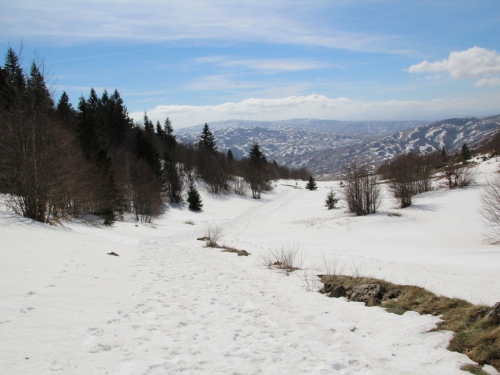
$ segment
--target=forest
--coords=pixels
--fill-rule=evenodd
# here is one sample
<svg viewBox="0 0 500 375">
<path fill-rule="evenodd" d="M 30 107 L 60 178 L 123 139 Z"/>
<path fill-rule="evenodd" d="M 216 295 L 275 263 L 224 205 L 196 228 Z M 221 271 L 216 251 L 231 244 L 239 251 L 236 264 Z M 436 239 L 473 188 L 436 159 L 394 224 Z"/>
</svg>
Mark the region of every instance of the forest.
<svg viewBox="0 0 500 375">
<path fill-rule="evenodd" d="M 199 210 L 202 202 L 191 201 L 196 195 L 196 183 L 206 184 L 207 190 L 214 194 L 250 194 L 257 200 L 263 191 L 269 190 L 273 179 L 306 179 L 311 175 L 307 169 L 290 169 L 267 160 L 258 143 L 254 143 L 247 156 L 240 160 L 234 158 L 231 150 L 219 150 L 214 135 L 206 123 L 197 142 L 188 145 L 177 141 L 170 118 L 155 123 L 144 113 L 143 123 L 135 123 L 129 116 L 126 105 L 116 89 L 111 94 L 106 90 L 100 95 L 92 88 L 87 98 L 81 96 L 75 109 L 65 91 L 55 100 L 45 77 L 43 62 L 33 60 L 28 71 L 23 70 L 20 56 L 10 47 L 5 56 L 5 63 L 0 68 L 0 193 L 6 194 L 8 207 L 22 216 L 46 223 L 55 223 L 64 218 L 78 218 L 88 214 L 100 216 L 107 225 L 121 219 L 127 213 L 133 214 L 136 220 L 148 222 L 161 213 L 165 203 L 185 204 L 187 198 L 190 209 Z"/>
</svg>

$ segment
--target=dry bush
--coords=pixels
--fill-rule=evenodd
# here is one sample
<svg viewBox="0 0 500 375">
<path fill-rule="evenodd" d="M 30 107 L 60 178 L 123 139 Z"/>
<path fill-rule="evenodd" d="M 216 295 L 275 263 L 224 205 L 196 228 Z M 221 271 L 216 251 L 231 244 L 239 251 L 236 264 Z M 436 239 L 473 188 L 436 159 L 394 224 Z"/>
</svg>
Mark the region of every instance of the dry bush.
<svg viewBox="0 0 500 375">
<path fill-rule="evenodd" d="M 316 274 L 315 270 L 301 270 L 300 272 L 296 272 L 295 275 L 301 280 L 303 285 L 307 292 L 311 292 L 320 290 L 319 289 L 320 283 L 320 279 L 319 279 L 317 274 Z"/>
<path fill-rule="evenodd" d="M 369 175 L 365 170 L 361 169 L 357 170 L 354 164 L 350 178 L 348 180 L 343 192 L 343 196 L 348 206 L 349 212 L 354 213 L 359 216 L 375 213 L 379 206 L 380 206 L 382 197 L 380 187 L 376 183 L 377 177 L 373 175 Z"/>
<path fill-rule="evenodd" d="M 489 179 L 483 189 L 481 196 L 480 213 L 484 223 L 488 232 L 488 236 L 491 242 L 496 243 L 500 242 L 500 174 L 496 174 L 494 177 Z"/>
<path fill-rule="evenodd" d="M 336 276 L 344 273 L 345 269 L 345 264 L 340 264 L 339 258 L 335 257 L 332 259 L 327 259 L 324 255 L 323 257 L 323 267 L 325 272 L 325 276 Z"/>
<path fill-rule="evenodd" d="M 215 225 L 207 224 L 206 228 L 205 229 L 205 234 L 204 238 L 206 243 L 206 247 L 210 247 L 214 248 L 220 246 L 216 243 L 222 239 L 224 230 L 222 226 L 220 225 Z"/>
<path fill-rule="evenodd" d="M 461 188 L 472 185 L 476 183 L 476 168 L 471 167 L 463 164 L 459 162 L 460 158 L 458 154 L 456 154 L 448 160 L 444 167 L 443 173 L 443 177 L 445 178 L 448 189 Z"/>
<path fill-rule="evenodd" d="M 297 270 L 301 269 L 304 260 L 301 254 L 299 253 L 300 249 L 299 245 L 295 243 L 282 244 L 281 247 L 272 249 L 268 253 L 260 255 L 259 262 L 260 264 L 270 269 L 278 269 L 282 271 L 287 275 Z"/>
<path fill-rule="evenodd" d="M 239 177 L 235 177 L 235 178 L 232 182 L 232 189 L 235 194 L 242 196 L 246 196 L 248 192 L 249 188 L 248 184 L 243 178 Z"/>
</svg>

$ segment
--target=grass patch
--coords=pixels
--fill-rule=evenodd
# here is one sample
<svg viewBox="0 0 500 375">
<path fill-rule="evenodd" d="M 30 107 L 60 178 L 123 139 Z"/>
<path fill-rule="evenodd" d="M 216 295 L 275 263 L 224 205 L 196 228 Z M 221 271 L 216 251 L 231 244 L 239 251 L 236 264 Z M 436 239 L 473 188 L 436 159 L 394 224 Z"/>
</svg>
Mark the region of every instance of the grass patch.
<svg viewBox="0 0 500 375">
<path fill-rule="evenodd" d="M 466 371 L 472 373 L 470 374 L 479 375 L 490 375 L 484 371 L 479 365 L 475 365 L 467 364 L 468 365 L 463 365 L 461 368 L 462 371 Z"/>
<path fill-rule="evenodd" d="M 481 365 L 489 364 L 500 371 L 500 322 L 491 318 L 485 318 L 491 307 L 483 305 L 474 305 L 462 299 L 439 296 L 421 287 L 394 284 L 386 281 L 372 278 L 356 277 L 341 275 L 320 275 L 322 283 L 341 285 L 347 290 L 347 296 L 354 287 L 366 284 L 379 284 L 383 294 L 379 305 L 391 313 L 403 314 L 407 311 L 414 311 L 420 314 L 429 314 L 442 317 L 442 322 L 438 323 L 438 330 L 448 330 L 456 332 L 447 349 L 465 354 L 474 361 Z M 467 365 L 463 369 L 475 374 L 485 374 L 481 368 Z"/>
<path fill-rule="evenodd" d="M 223 248 L 222 252 L 235 253 L 239 256 L 247 256 L 252 255 L 249 253 L 245 250 L 241 250 L 234 248 L 226 246 L 223 246 Z"/>
</svg>

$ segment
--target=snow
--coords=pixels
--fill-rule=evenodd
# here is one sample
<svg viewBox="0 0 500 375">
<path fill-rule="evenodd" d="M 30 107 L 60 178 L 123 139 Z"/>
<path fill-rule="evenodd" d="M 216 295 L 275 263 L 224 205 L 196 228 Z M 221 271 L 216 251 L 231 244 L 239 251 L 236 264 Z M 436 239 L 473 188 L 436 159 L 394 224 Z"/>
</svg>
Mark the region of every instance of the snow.
<svg viewBox="0 0 500 375">
<path fill-rule="evenodd" d="M 423 286 L 437 293 L 490 305 L 500 300 L 500 249 L 484 242 L 483 228 L 478 210 L 481 187 L 487 176 L 499 168 L 499 162 L 488 161 L 479 166 L 478 185 L 455 191 L 440 189 L 416 197 L 414 206 L 401 211 L 388 196 L 377 214 L 356 218 L 347 213 L 343 201 L 335 210 L 325 210 L 324 200 L 331 186 L 340 191 L 338 182 L 318 182 L 318 191 L 304 190 L 305 182 L 278 181 L 274 189 L 258 200 L 233 196 L 212 196 L 201 190 L 204 205 L 202 213 L 191 212 L 183 207 L 173 207 L 151 224 L 118 221 L 111 229 L 78 222 L 56 227 L 42 225 L 7 212 L 0 212 L 0 346 L 0 368 L 4 374 L 329 374 L 463 374 L 459 366 L 472 362 L 464 355 L 446 350 L 452 332 L 431 332 L 440 318 L 408 312 L 401 316 L 387 313 L 382 309 L 340 299 L 330 299 L 321 294 L 308 291 L 302 278 L 319 287 L 315 274 L 321 273 L 324 258 L 336 261 L 347 272 L 383 278 L 393 282 Z M 282 246 L 299 246 L 305 270 L 289 275 L 263 267 L 259 256 Z M 222 225 L 225 233 L 221 243 L 251 252 L 251 257 L 241 257 L 209 248 L 195 238 L 203 236 L 207 225 Z"/>
</svg>

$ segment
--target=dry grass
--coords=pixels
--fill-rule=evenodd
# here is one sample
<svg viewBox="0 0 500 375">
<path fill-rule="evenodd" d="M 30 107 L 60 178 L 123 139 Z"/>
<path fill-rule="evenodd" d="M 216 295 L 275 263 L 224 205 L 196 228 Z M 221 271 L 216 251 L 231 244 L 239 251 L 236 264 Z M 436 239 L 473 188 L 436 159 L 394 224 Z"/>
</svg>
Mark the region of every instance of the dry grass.
<svg viewBox="0 0 500 375">
<path fill-rule="evenodd" d="M 300 248 L 298 244 L 292 243 L 284 244 L 279 248 L 275 248 L 271 250 L 267 253 L 261 255 L 259 259 L 259 263 L 264 266 L 270 269 L 278 269 L 282 271 L 287 275 L 297 270 L 301 269 L 303 263 L 303 259 L 299 252 Z"/>
<path fill-rule="evenodd" d="M 222 252 L 235 253 L 239 256 L 247 256 L 252 255 L 245 250 L 241 250 L 231 247 L 224 245 L 221 247 L 225 250 L 222 250 Z"/>
<path fill-rule="evenodd" d="M 468 355 L 474 361 L 481 365 L 488 364 L 500 371 L 500 322 L 486 317 L 490 307 L 482 305 L 474 305 L 464 300 L 439 296 L 423 288 L 406 285 L 398 285 L 382 280 L 372 278 L 356 277 L 340 275 L 322 275 L 320 280 L 324 283 L 332 283 L 344 286 L 345 290 L 350 290 L 356 286 L 367 284 L 380 284 L 384 297 L 380 305 L 390 313 L 402 314 L 408 311 L 415 311 L 421 314 L 429 314 L 442 317 L 442 322 L 438 323 L 438 330 L 448 330 L 456 332 L 447 349 Z M 471 372 L 471 367 L 466 370 L 473 373 L 481 374 L 481 372 Z"/>
<path fill-rule="evenodd" d="M 219 247 L 218 243 L 217 242 L 221 240 L 223 236 L 223 227 L 219 225 L 213 225 L 207 224 L 206 228 L 205 229 L 205 234 L 204 238 L 206 243 L 206 247 L 211 247 L 215 248 Z"/>
<path fill-rule="evenodd" d="M 475 375 L 489 375 L 489 374 L 482 370 L 481 366 L 477 365 L 466 364 L 468 365 L 463 365 L 461 368 L 462 371 L 466 371 L 471 373 Z"/>
</svg>

